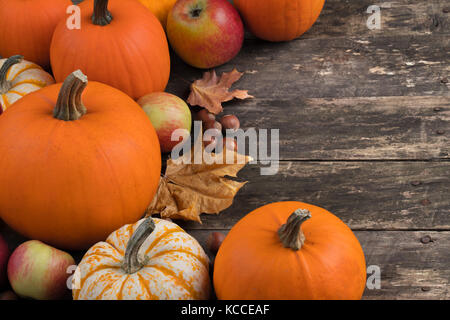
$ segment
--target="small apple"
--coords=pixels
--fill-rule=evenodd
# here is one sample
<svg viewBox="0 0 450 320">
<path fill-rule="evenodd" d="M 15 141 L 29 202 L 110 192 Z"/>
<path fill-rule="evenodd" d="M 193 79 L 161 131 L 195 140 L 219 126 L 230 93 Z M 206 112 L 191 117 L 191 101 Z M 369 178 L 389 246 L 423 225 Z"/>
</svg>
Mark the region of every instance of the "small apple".
<svg viewBox="0 0 450 320">
<path fill-rule="evenodd" d="M 69 266 L 75 265 L 74 259 L 67 253 L 47 245 L 37 240 L 31 240 L 22 244 L 14 250 L 9 260 L 7 273 L 11 286 L 15 293 L 22 297 L 38 299 L 39 300 L 55 300 L 64 298 L 69 292 L 66 281 L 70 275 L 67 272 Z"/>
<path fill-rule="evenodd" d="M 226 0 L 178 0 L 169 13 L 167 24 L 167 33 L 169 41 L 172 47 L 181 58 L 187 63 L 195 67 L 206 69 L 213 68 L 223 64 L 234 58 L 239 52 L 242 46 L 244 38 L 244 29 L 242 21 L 236 9 Z"/>
<path fill-rule="evenodd" d="M 7 277 L 6 278 L 7 266 L 8 260 L 10 252 L 8 246 L 6 242 L 0 234 L 0 289 L 4 287 L 6 285 L 6 281 Z"/>
<path fill-rule="evenodd" d="M 186 137 L 184 135 L 177 139 L 172 140 L 172 134 L 175 130 L 180 129 L 186 130 L 186 136 L 191 130 L 192 118 L 190 109 L 184 101 L 175 95 L 163 92 L 159 92 L 146 95 L 138 100 L 138 104 L 143 108 L 150 120 L 157 133 L 162 151 L 164 153 L 171 152 L 174 147 Z"/>
</svg>

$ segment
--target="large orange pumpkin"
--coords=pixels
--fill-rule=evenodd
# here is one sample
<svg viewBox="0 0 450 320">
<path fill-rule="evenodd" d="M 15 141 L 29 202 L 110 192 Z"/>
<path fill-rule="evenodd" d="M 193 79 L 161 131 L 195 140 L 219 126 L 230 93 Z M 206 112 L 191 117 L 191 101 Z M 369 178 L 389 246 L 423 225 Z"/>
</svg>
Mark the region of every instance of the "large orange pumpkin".
<svg viewBox="0 0 450 320">
<path fill-rule="evenodd" d="M 215 261 L 214 274 L 214 286 L 219 299 L 250 300 L 341 299 L 361 299 L 364 290 L 366 275 L 365 258 L 360 244 L 350 229 L 338 218 L 326 210 L 309 204 L 298 202 L 280 202 L 264 206 L 254 211 L 245 217 L 233 227 L 221 246 Z"/>
<path fill-rule="evenodd" d="M 127 225 L 112 233 L 106 241 L 97 243 L 86 254 L 81 261 L 73 278 L 73 299 L 78 300 L 202 300 L 208 299 L 210 294 L 209 259 L 198 242 L 191 236 L 174 223 L 150 217 L 137 222 L 133 225 Z"/>
<path fill-rule="evenodd" d="M 177 0 L 139 0 L 139 1 L 152 11 L 160 21 L 164 28 L 166 28 L 168 14 Z"/>
<path fill-rule="evenodd" d="M 325 0 L 234 0 L 235 5 L 242 16 L 246 24 L 252 33 L 259 38 L 270 41 L 276 42 L 293 40 L 307 31 L 315 22 L 319 16 L 323 7 Z"/>
<path fill-rule="evenodd" d="M 48 67 L 50 64 L 50 45 L 53 33 L 57 24 L 66 17 L 66 10 L 72 4 L 70 0 L 0 0 L 0 56 L 7 57 L 20 54 L 24 56 L 26 60 L 32 61 L 43 67 Z"/>
<path fill-rule="evenodd" d="M 158 19 L 144 6 L 135 0 L 95 0 L 86 0 L 80 5 L 81 11 L 81 29 L 68 30 L 65 22 L 61 22 L 56 28 L 51 45 L 51 63 L 56 81 L 61 82 L 74 70 L 79 69 L 87 75 L 89 79 L 107 84 L 119 89 L 136 99 L 146 94 L 157 91 L 164 91 L 168 81 L 170 72 L 170 59 L 168 45 L 164 31 Z"/>
<path fill-rule="evenodd" d="M 26 236 L 61 248 L 74 249 L 84 249 L 106 237 L 110 232 L 127 223 L 135 222 L 141 217 L 152 200 L 158 185 L 161 167 L 160 147 L 156 133 L 144 111 L 130 97 L 116 89 L 96 82 L 87 83 L 86 77 L 79 71 L 70 75 L 63 84 L 52 85 L 30 94 L 19 100 L 0 117 L 0 217 L 13 229 Z"/>
</svg>

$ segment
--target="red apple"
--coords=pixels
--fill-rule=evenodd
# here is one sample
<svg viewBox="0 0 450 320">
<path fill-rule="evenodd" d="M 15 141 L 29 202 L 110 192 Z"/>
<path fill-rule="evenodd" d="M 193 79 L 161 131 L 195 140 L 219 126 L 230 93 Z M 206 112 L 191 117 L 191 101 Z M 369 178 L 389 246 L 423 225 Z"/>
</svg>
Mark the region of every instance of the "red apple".
<svg viewBox="0 0 450 320">
<path fill-rule="evenodd" d="M 3 288 L 6 284 L 6 273 L 8 260 L 10 252 L 9 251 L 8 246 L 6 242 L 0 234 L 0 289 Z"/>
<path fill-rule="evenodd" d="M 234 58 L 239 52 L 242 46 L 244 37 L 244 29 L 242 21 L 236 9 L 226 0 L 178 0 L 169 13 L 167 27 L 167 33 L 171 46 L 182 59 L 187 63 L 195 67 L 204 69 L 213 68 L 223 64 Z"/>
<path fill-rule="evenodd" d="M 47 245 L 37 240 L 31 240 L 22 244 L 14 250 L 9 260 L 7 273 L 11 286 L 15 293 L 22 297 L 38 299 L 39 300 L 54 300 L 64 298 L 69 291 L 66 281 L 70 275 L 68 271 L 69 266 L 75 265 L 74 259 L 67 253 Z"/>
<path fill-rule="evenodd" d="M 146 113 L 154 127 L 158 136 L 162 152 L 164 153 L 171 152 L 174 147 L 186 137 L 184 136 L 172 142 L 172 134 L 175 130 L 180 129 L 186 130 L 186 133 L 190 133 L 192 120 L 191 111 L 185 102 L 177 96 L 163 92 L 151 93 L 139 99 L 138 103 Z"/>
</svg>

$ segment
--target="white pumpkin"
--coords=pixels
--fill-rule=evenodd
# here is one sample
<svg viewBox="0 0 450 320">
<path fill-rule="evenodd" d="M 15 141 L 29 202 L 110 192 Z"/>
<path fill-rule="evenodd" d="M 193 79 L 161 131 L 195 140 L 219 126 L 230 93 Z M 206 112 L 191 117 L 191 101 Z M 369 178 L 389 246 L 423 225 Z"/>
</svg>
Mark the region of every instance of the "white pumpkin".
<svg viewBox="0 0 450 320">
<path fill-rule="evenodd" d="M 6 110 L 12 104 L 27 94 L 38 90 L 44 87 L 55 83 L 53 77 L 39 66 L 31 62 L 23 60 L 23 56 L 18 55 L 5 59 L 0 59 L 0 114 Z"/>
<path fill-rule="evenodd" d="M 200 245 L 195 239 L 174 223 L 156 218 L 146 218 L 132 225 L 127 225 L 112 233 L 105 242 L 98 243 L 88 250 L 79 265 L 72 280 L 74 300 L 204 300 L 210 297 L 209 259 Z"/>
</svg>

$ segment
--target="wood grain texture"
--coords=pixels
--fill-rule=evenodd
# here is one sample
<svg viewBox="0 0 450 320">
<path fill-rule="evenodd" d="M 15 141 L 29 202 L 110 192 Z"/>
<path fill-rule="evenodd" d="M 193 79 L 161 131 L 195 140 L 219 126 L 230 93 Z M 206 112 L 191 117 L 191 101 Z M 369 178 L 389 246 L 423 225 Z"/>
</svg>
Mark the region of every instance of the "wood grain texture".
<svg viewBox="0 0 450 320">
<path fill-rule="evenodd" d="M 255 99 L 242 103 L 238 102 L 227 105 L 224 112 L 238 115 L 243 128 L 268 129 L 279 129 L 279 152 L 281 160 L 307 160 L 311 159 L 332 160 L 342 159 L 351 160 L 413 159 L 417 160 L 450 159 L 450 98 L 441 96 L 427 96 L 423 97 L 384 97 L 372 98 L 313 99 L 293 98 L 276 100 L 272 99 Z M 246 145 L 246 151 L 250 146 Z"/>
<path fill-rule="evenodd" d="M 449 5 L 447 0 L 430 0 L 426 1 L 418 0 L 404 0 L 384 1 L 360 0 L 356 1 L 352 0 L 326 0 L 324 8 L 317 22 L 302 38 L 331 38 L 345 36 L 358 36 L 363 37 L 369 34 L 376 36 L 392 33 L 400 35 L 436 34 L 448 32 L 449 14 L 445 10 Z M 373 5 L 378 5 L 381 10 L 381 29 L 377 30 L 369 30 L 366 24 L 370 15 L 366 10 Z"/>
<path fill-rule="evenodd" d="M 181 222 L 182 226 L 188 229 L 228 229 L 248 213 L 261 206 L 272 202 L 285 201 L 302 201 L 323 207 L 335 214 L 353 229 L 366 230 L 450 230 L 450 206 L 449 202 L 450 178 L 450 166 L 448 162 L 412 162 L 408 161 L 388 162 L 381 161 L 371 162 L 316 162 L 312 161 L 292 162 L 280 162 L 279 174 L 272 176 L 261 176 L 259 165 L 247 166 L 238 176 L 249 181 L 238 194 L 233 205 L 218 215 L 202 215 L 203 224 Z"/>
<path fill-rule="evenodd" d="M 363 299 L 443 299 L 450 299 L 450 231 L 441 232 L 393 231 L 356 231 L 355 234 L 360 242 L 365 254 L 367 266 L 379 266 L 381 273 L 381 289 L 365 289 Z M 214 255 L 207 249 L 206 240 L 211 231 L 201 230 L 192 230 L 191 234 L 198 239 L 213 261 Z M 431 243 L 422 243 L 421 238 L 431 236 Z M 215 230 L 226 234 L 229 230 Z"/>
<path fill-rule="evenodd" d="M 450 56 L 447 51 L 450 46 L 450 37 L 446 34 L 442 35 L 393 36 L 389 35 L 375 37 L 337 38 L 325 39 L 321 38 L 307 39 L 285 43 L 270 43 L 254 40 L 247 40 L 240 54 L 227 65 L 217 68 L 217 72 L 229 71 L 234 68 L 247 73 L 238 83 L 239 88 L 249 89 L 251 94 L 260 99 L 330 98 L 388 96 L 422 96 L 426 95 L 449 96 L 450 83 L 441 83 L 449 74 Z M 185 97 L 191 82 L 201 77 L 202 71 L 188 66 L 173 55 L 173 70 L 168 88 L 169 92 Z"/>
<path fill-rule="evenodd" d="M 250 181 L 238 194 L 233 205 L 218 216 L 202 216 L 203 224 L 180 222 L 182 226 L 197 238 L 206 249 L 205 239 L 212 230 L 227 231 L 247 213 L 267 203 L 288 200 L 299 200 L 324 207 L 338 216 L 354 230 L 365 251 L 367 264 L 381 266 L 381 290 L 366 290 L 364 299 L 450 299 L 450 97 L 448 80 L 450 73 L 450 6 L 447 0 L 389 0 L 376 3 L 370 0 L 327 0 L 318 22 L 299 39 L 288 43 L 270 43 L 258 40 L 248 33 L 241 53 L 229 63 L 216 69 L 220 73 L 235 68 L 246 73 L 235 87 L 249 90 L 257 99 L 225 103 L 225 112 L 238 115 L 243 128 L 280 129 L 280 172 L 273 176 L 261 176 L 259 165 L 247 166 L 240 174 L 240 179 Z M 187 98 L 190 83 L 201 76 L 203 71 L 187 66 L 172 52 L 172 73 L 167 91 Z M 372 31 L 367 28 L 367 8 L 374 4 L 381 6 L 381 29 Z M 25 240 L 0 222 L 0 231 L 13 249 Z M 78 262 L 84 252 L 72 252 Z M 420 241 L 426 235 L 433 240 L 427 243 Z"/>
</svg>

